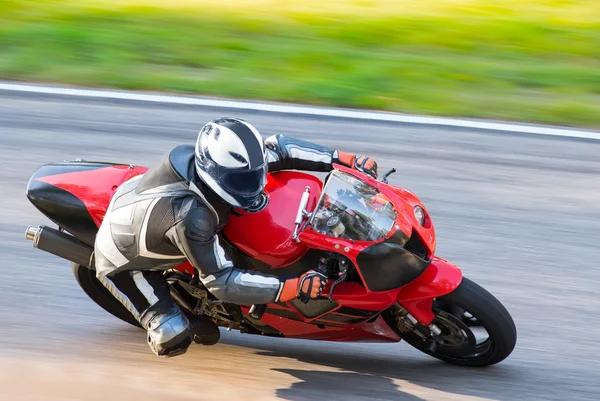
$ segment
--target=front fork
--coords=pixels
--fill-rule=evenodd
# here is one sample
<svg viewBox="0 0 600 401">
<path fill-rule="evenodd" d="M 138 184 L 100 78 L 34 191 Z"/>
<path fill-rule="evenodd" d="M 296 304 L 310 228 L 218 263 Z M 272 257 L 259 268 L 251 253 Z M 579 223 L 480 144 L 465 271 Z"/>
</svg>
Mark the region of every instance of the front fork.
<svg viewBox="0 0 600 401">
<path fill-rule="evenodd" d="M 429 267 L 416 279 L 407 285 L 401 288 L 397 296 L 397 302 L 393 308 L 395 314 L 399 321 L 407 326 L 416 328 L 420 326 L 427 327 L 432 337 L 435 338 L 441 334 L 439 327 L 433 323 L 434 316 L 433 309 L 433 302 L 436 298 L 450 293 L 456 289 L 460 284 L 462 280 L 462 272 L 458 267 L 438 257 L 434 257 Z"/>
</svg>

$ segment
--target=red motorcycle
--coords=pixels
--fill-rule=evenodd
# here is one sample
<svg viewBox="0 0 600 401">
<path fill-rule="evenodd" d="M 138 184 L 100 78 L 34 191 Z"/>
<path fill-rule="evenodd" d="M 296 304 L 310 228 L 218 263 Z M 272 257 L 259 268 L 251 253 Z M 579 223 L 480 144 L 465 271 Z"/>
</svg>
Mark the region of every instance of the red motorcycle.
<svg viewBox="0 0 600 401">
<path fill-rule="evenodd" d="M 387 178 L 394 168 L 378 181 L 357 171 L 337 165 L 324 181 L 303 172 L 286 171 L 269 174 L 262 202 L 252 214 L 236 209 L 219 237 L 235 265 L 283 276 L 297 274 L 317 268 L 330 279 L 320 299 L 306 299 L 263 305 L 237 305 L 224 303 L 211 295 L 198 279 L 198 272 L 188 263 L 165 272 L 174 299 L 193 321 L 194 315 L 207 315 L 221 326 L 247 333 L 290 338 L 341 341 L 397 342 L 402 339 L 423 352 L 450 363 L 469 366 L 486 366 L 500 362 L 512 352 L 516 342 L 516 328 L 510 315 L 497 299 L 477 284 L 463 277 L 458 267 L 434 255 L 436 240 L 430 215 L 417 197 L 410 192 L 388 184 Z M 112 197 L 119 184 L 148 170 L 140 166 L 76 161 L 41 166 L 28 183 L 27 198 L 45 215 L 57 225 L 58 229 L 46 226 L 29 227 L 25 235 L 38 248 L 73 262 L 73 273 L 84 292 L 106 311 L 131 324 L 138 325 L 137 321 L 97 280 L 93 268 L 93 246 L 96 233 Z"/>
</svg>

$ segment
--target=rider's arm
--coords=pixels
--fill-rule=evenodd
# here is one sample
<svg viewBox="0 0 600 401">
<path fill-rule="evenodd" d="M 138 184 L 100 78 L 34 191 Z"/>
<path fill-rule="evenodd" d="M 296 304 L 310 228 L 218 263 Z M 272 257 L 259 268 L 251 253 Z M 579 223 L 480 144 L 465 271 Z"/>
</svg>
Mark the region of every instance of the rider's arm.
<svg viewBox="0 0 600 401">
<path fill-rule="evenodd" d="M 220 245 L 218 236 L 216 232 L 217 220 L 215 213 L 211 210 L 200 200 L 194 197 L 188 197 L 180 200 L 180 205 L 175 205 L 176 224 L 167 231 L 166 235 L 168 240 L 179 248 L 193 266 L 197 268 L 200 273 L 200 280 L 209 291 L 216 297 L 225 302 L 243 305 L 254 304 L 262 304 L 270 302 L 286 301 L 298 296 L 299 278 L 283 281 L 276 277 L 245 270 L 236 269 Z"/>
<path fill-rule="evenodd" d="M 268 152 L 268 157 L 269 171 L 292 170 L 299 170 L 327 172 L 332 170 L 332 164 L 335 163 L 358 169 L 375 176 L 377 175 L 377 165 L 375 161 L 367 157 L 358 157 L 355 155 L 302 140 L 284 136 L 279 134 L 266 138 L 264 142 Z"/>
<path fill-rule="evenodd" d="M 215 213 L 195 197 L 189 197 L 181 200 L 182 204 L 179 210 L 180 219 L 166 234 L 168 239 L 181 250 L 193 266 L 197 268 L 200 274 L 200 279 L 206 288 L 214 295 L 222 301 L 239 304 L 260 304 L 276 301 L 284 285 L 278 278 L 241 270 L 235 268 L 220 245 L 216 232 L 217 220 Z"/>
</svg>

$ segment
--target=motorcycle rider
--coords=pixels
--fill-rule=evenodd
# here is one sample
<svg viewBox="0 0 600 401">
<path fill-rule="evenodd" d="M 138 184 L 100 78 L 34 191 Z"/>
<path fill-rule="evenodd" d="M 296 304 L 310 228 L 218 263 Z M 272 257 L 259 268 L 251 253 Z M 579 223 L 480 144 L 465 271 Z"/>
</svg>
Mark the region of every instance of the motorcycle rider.
<svg viewBox="0 0 600 401">
<path fill-rule="evenodd" d="M 95 241 L 95 265 L 97 277 L 118 301 L 123 304 L 147 332 L 147 341 L 152 351 L 158 356 L 172 356 L 184 354 L 194 337 L 193 325 L 173 300 L 163 272 L 188 260 L 198 270 L 201 282 L 216 297 L 224 302 L 245 305 L 288 301 L 302 295 L 312 298 L 318 297 L 325 285 L 325 277 L 312 270 L 298 277 L 285 280 L 235 267 L 219 243 L 219 233 L 225 225 L 233 208 L 241 208 L 249 211 L 261 201 L 268 171 L 290 169 L 328 172 L 335 162 L 377 176 L 377 163 L 373 160 L 277 134 L 263 140 L 257 129 L 247 122 L 236 118 L 220 118 L 207 123 L 200 131 L 195 145 L 180 145 L 169 152 L 159 163 L 144 174 L 128 180 L 117 189 L 111 201 Z M 199 320 L 200 329 L 194 324 L 197 333 L 218 338 L 218 327 L 209 318 Z"/>
</svg>

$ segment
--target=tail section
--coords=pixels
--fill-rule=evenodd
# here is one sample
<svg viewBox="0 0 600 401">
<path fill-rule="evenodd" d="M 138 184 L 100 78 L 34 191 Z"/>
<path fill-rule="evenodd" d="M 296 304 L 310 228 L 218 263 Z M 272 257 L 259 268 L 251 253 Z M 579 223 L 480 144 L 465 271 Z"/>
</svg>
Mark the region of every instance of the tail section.
<svg viewBox="0 0 600 401">
<path fill-rule="evenodd" d="M 34 173 L 28 184 L 26 195 L 33 205 L 56 224 L 89 245 L 93 245 L 98 228 L 101 223 L 114 192 L 120 184 L 134 176 L 145 173 L 146 168 L 108 163 L 86 162 L 75 161 L 43 165 Z"/>
</svg>

